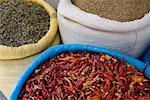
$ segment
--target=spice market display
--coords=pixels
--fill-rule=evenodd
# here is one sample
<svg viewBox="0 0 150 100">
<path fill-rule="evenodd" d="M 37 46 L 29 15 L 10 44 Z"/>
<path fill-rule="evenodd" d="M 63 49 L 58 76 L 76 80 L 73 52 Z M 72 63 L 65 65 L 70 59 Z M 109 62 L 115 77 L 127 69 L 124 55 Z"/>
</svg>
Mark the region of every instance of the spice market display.
<svg viewBox="0 0 150 100">
<path fill-rule="evenodd" d="M 150 100 L 150 48 L 150 23 L 150 0 L 0 0 L 0 99 L 17 100 Z"/>
<path fill-rule="evenodd" d="M 85 52 L 66 52 L 61 54 L 60 54 L 53 58 L 48 60 L 41 64 L 39 66 L 32 74 L 28 79 L 21 92 L 18 99 L 21 100 L 26 100 L 30 99 L 35 100 L 42 100 L 40 99 L 47 100 L 137 100 L 149 100 L 150 98 L 150 81 L 146 78 L 144 77 L 142 73 L 137 71 L 133 66 L 127 63 L 126 63 L 123 58 L 120 62 L 116 56 L 110 56 L 106 54 L 101 54 Z"/>
</svg>

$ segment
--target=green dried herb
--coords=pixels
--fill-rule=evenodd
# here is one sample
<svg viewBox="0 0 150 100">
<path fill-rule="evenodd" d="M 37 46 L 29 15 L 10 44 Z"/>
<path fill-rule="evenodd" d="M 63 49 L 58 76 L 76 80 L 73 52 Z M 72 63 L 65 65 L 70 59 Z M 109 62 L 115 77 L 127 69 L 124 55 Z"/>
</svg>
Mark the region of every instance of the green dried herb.
<svg viewBox="0 0 150 100">
<path fill-rule="evenodd" d="M 26 0 L 0 0 L 0 45 L 5 45 L 15 47 L 17 47 L 25 44 L 29 44 L 36 43 L 46 34 L 49 29 L 50 25 L 50 19 L 49 15 L 46 10 L 42 7 L 36 4 L 31 2 L 27 2 Z"/>
</svg>

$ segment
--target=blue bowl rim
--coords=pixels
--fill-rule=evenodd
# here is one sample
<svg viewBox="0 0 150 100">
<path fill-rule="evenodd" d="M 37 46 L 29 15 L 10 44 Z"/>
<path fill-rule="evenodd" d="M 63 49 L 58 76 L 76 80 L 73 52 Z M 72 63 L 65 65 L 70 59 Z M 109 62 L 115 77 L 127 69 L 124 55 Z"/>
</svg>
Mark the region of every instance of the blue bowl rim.
<svg viewBox="0 0 150 100">
<path fill-rule="evenodd" d="M 145 63 L 138 60 L 134 58 L 124 54 L 118 52 L 113 50 L 111 50 L 104 48 L 87 45 L 75 44 L 64 44 L 62 45 L 55 46 L 53 47 L 48 49 L 36 58 L 29 66 L 21 75 L 19 79 L 13 89 L 9 97 L 9 100 L 17 100 L 17 99 L 22 88 L 26 82 L 28 78 L 32 73 L 38 66 L 38 65 L 47 60 L 63 52 L 72 51 L 84 51 L 100 53 L 104 53 L 108 54 L 112 56 L 117 56 L 119 60 L 122 60 L 123 57 L 127 63 L 131 64 L 140 71 L 143 72 L 144 68 L 146 67 Z M 150 75 L 145 74 L 145 76 L 147 76 L 150 80 Z M 149 68 L 150 68 L 149 64 L 148 67 Z"/>
</svg>

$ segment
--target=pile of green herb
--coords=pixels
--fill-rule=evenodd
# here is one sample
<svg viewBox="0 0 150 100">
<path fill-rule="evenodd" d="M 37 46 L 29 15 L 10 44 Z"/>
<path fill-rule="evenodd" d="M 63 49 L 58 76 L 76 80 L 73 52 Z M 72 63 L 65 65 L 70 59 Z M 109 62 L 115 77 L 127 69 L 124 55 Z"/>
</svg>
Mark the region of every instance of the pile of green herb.
<svg viewBox="0 0 150 100">
<path fill-rule="evenodd" d="M 32 2 L 28 2 L 24 0 L 0 0 L 0 45 L 4 45 L 13 47 L 17 47 L 25 44 L 29 44 L 36 43 L 46 34 L 49 29 L 50 25 L 50 17 L 47 11 L 42 7 Z"/>
</svg>

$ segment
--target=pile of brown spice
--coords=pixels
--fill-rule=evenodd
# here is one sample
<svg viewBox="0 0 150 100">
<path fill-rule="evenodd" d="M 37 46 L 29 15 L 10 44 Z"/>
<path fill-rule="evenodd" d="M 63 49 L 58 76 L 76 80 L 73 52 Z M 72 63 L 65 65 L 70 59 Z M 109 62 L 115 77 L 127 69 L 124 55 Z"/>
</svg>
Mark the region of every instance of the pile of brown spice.
<svg viewBox="0 0 150 100">
<path fill-rule="evenodd" d="M 86 12 L 95 14 L 100 16 L 101 17 L 109 19 L 118 21 L 122 22 L 126 22 L 136 20 L 141 18 L 144 17 L 145 14 L 149 13 L 150 9 L 150 0 L 72 0 L 73 4 L 77 6 L 81 9 Z"/>
<path fill-rule="evenodd" d="M 18 98 L 20 100 L 137 100 L 150 100 L 150 81 L 144 77 L 142 73 L 137 71 L 133 66 L 125 62 L 124 58 L 120 61 L 116 56 L 111 56 L 106 54 L 100 53 L 85 52 L 87 51 L 83 52 L 67 52 L 60 54 L 53 58 L 46 61 L 38 66 L 38 67 L 32 74 L 28 79 L 26 83 L 22 89 Z"/>
<path fill-rule="evenodd" d="M 27 0 L 0 0 L 0 45 L 4 45 L 8 46 L 17 47 L 25 44 L 29 44 L 36 43 L 46 34 L 49 29 L 50 25 L 50 17 L 48 13 L 43 7 L 31 2 L 25 1 Z"/>
</svg>

